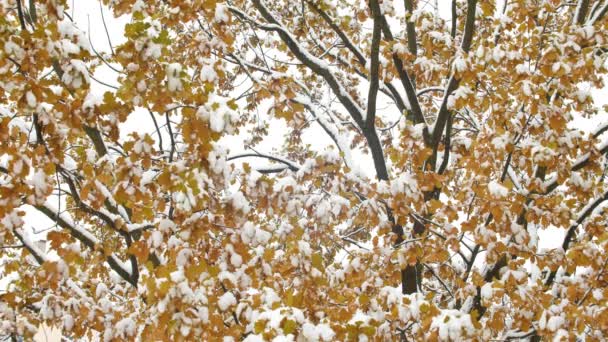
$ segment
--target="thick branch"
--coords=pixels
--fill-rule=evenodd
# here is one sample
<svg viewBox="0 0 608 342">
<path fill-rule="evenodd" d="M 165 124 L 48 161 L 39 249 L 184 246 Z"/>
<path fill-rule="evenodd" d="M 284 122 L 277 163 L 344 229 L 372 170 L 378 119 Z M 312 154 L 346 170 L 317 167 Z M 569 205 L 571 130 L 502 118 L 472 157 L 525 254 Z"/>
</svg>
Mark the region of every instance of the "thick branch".
<svg viewBox="0 0 608 342">
<path fill-rule="evenodd" d="M 26 29 L 24 17 L 22 7 L 21 0 L 17 0 L 17 7 L 18 17 L 21 27 L 21 29 L 25 31 Z"/>
<path fill-rule="evenodd" d="M 406 30 L 408 41 L 408 48 L 411 54 L 415 56 L 417 55 L 417 47 L 416 34 L 415 23 L 411 20 L 411 16 L 413 13 L 414 8 L 413 7 L 413 0 L 404 0 L 404 4 L 405 6 L 407 19 L 406 24 Z"/>
<path fill-rule="evenodd" d="M 454 39 L 456 35 L 457 21 L 457 9 L 456 0 L 452 0 L 451 9 L 452 20 L 451 25 L 451 35 L 452 39 Z"/>
<path fill-rule="evenodd" d="M 593 212 L 599 205 L 608 200 L 608 190 L 600 197 L 596 199 L 587 205 L 579 214 L 574 224 L 570 226 L 563 241 L 562 246 L 563 251 L 566 252 L 569 248 L 570 244 L 575 236 L 576 230 Z M 556 275 L 556 271 L 552 271 L 547 279 L 545 285 L 550 286 L 554 281 Z"/>
<path fill-rule="evenodd" d="M 253 21 L 260 29 L 267 31 L 277 32 L 282 41 L 285 43 L 294 56 L 316 74 L 322 77 L 329 85 L 333 92 L 355 121 L 360 127 L 364 126 L 362 110 L 346 91 L 335 76 L 329 69 L 325 62 L 312 55 L 302 47 L 292 35 L 279 23 L 262 3 L 261 0 L 252 0 L 255 6 L 261 14 L 263 18 L 271 24 L 269 25 L 261 24 Z M 242 12 L 230 6 L 230 10 L 237 15 L 242 17 L 252 22 L 252 20 Z"/>
<path fill-rule="evenodd" d="M 593 25 L 599 20 L 605 16 L 608 11 L 608 2 L 606 2 L 606 3 L 602 5 L 602 7 L 597 9 L 592 15 L 588 23 L 588 25 Z"/>
<path fill-rule="evenodd" d="M 376 112 L 376 103 L 379 86 L 379 51 L 381 36 L 381 11 L 378 0 L 371 0 L 370 5 L 374 23 L 373 28 L 371 51 L 370 76 L 370 82 L 368 94 L 368 101 L 367 114 L 365 122 L 366 128 L 374 129 L 374 123 Z"/>
<path fill-rule="evenodd" d="M 591 163 L 591 153 L 587 153 L 575 161 L 571 168 L 571 172 L 579 171 L 590 163 Z M 557 177 L 551 177 L 550 180 L 544 183 L 543 186 L 545 190 L 545 195 L 551 192 L 559 186 Z M 602 144 L 602 145 L 598 147 L 599 153 L 601 155 L 608 153 L 608 142 L 607 142 Z M 598 136 L 606 130 L 603 126 L 602 128 L 597 131 L 594 137 Z"/>
<path fill-rule="evenodd" d="M 574 23 L 578 25 L 582 25 L 584 24 L 587 13 L 589 6 L 589 0 L 578 0 L 577 6 L 574 14 L 573 21 Z"/>
<path fill-rule="evenodd" d="M 448 120 L 446 128 L 446 133 L 444 139 L 444 150 L 443 159 L 438 171 L 439 174 L 443 174 L 445 171 L 447 167 L 449 161 L 451 144 L 452 119 L 452 118 L 451 114 L 448 118 Z"/>
<path fill-rule="evenodd" d="M 433 145 L 438 145 L 448 117 L 450 114 L 447 105 L 449 97 L 459 84 L 459 80 L 452 74 L 448 82 L 442 103 L 439 110 L 432 136 L 432 141 Z M 475 23 L 475 17 L 477 0 L 468 0 L 468 4 L 467 15 L 461 47 L 466 56 L 470 50 Z"/>
<path fill-rule="evenodd" d="M 98 243 L 97 239 L 89 232 L 83 229 L 77 228 L 69 219 L 58 213 L 48 205 L 44 204 L 45 205 L 39 205 L 33 206 L 39 211 L 55 222 L 61 227 L 68 230 L 72 236 L 89 248 L 95 250 Z M 112 269 L 119 274 L 122 278 L 135 287 L 137 287 L 137 283 L 133 278 L 128 270 L 123 267 L 114 254 L 113 254 L 106 257 L 106 261 L 110 267 Z"/>
<path fill-rule="evenodd" d="M 105 156 L 108 152 L 100 132 L 95 128 L 83 124 L 83 129 L 87 135 L 91 140 L 99 157 Z M 52 64 L 53 69 L 56 74 L 60 80 L 62 79 L 64 72 L 61 67 L 59 63 L 55 59 Z M 71 93 L 69 89 L 67 90 Z M 64 85 L 67 88 L 68 87 Z"/>
<path fill-rule="evenodd" d="M 33 24 L 36 24 L 37 18 L 37 14 L 35 4 L 35 0 L 29 0 L 29 15 L 31 19 Z"/>
<path fill-rule="evenodd" d="M 463 38 L 462 40 L 461 47 L 462 50 L 467 53 L 470 51 L 474 30 L 477 0 L 468 0 L 467 16 L 466 19 Z"/>
<path fill-rule="evenodd" d="M 423 123 L 425 124 L 423 131 L 424 142 L 429 146 L 431 142 L 427 125 L 418 100 L 416 91 L 409 75 L 405 69 L 402 60 L 395 51 L 392 55 L 393 61 L 403 87 L 406 93 L 412 115 L 416 124 Z M 382 24 L 383 24 L 382 28 L 385 38 L 389 41 L 393 41 L 394 39 L 388 23 L 383 16 Z"/>
<path fill-rule="evenodd" d="M 340 38 L 345 46 L 353 53 L 361 65 L 366 65 L 366 59 L 362 53 L 351 41 L 341 29 L 335 24 L 330 16 L 311 1 L 309 0 L 307 2 L 314 11 L 321 16 L 321 17 Z"/>
<path fill-rule="evenodd" d="M 330 16 L 324 11 L 310 1 L 306 1 L 314 11 L 320 15 L 322 19 L 326 22 L 339 37 L 348 50 L 352 52 L 361 66 L 366 66 L 367 60 L 363 54 L 352 42 L 340 28 L 339 26 L 335 24 Z M 396 89 L 390 82 L 384 81 L 384 88 L 379 89 L 394 100 L 401 113 L 409 109 Z M 339 54 L 332 53 L 331 55 L 344 65 L 349 67 L 349 62 L 345 61 Z M 354 67 L 356 73 L 365 78 L 368 79 L 367 75 L 355 68 Z"/>
<path fill-rule="evenodd" d="M 31 242 L 27 237 L 16 229 L 14 231 L 13 229 L 13 234 L 20 240 L 23 245 L 28 251 L 36 260 L 39 264 L 43 264 L 46 260 L 45 255 L 33 244 Z"/>
</svg>

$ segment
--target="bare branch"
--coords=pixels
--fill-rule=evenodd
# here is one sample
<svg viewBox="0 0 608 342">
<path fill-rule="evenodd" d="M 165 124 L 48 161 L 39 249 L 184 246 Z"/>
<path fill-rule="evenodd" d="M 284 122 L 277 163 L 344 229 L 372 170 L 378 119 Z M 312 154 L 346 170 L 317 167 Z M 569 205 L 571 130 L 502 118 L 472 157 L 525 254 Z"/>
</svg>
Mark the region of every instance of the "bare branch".
<svg viewBox="0 0 608 342">
<path fill-rule="evenodd" d="M 404 0 L 404 3 L 406 11 L 406 30 L 407 36 L 408 48 L 411 54 L 415 56 L 417 55 L 417 45 L 416 34 L 415 23 L 411 19 L 412 14 L 413 16 L 414 6 L 412 0 Z"/>
<path fill-rule="evenodd" d="M 374 23 L 373 28 L 371 51 L 370 74 L 370 82 L 368 96 L 368 100 L 367 115 L 365 119 L 365 126 L 370 129 L 374 129 L 374 123 L 376 112 L 376 102 L 379 85 L 379 51 L 381 36 L 381 11 L 378 0 L 370 0 L 370 5 Z"/>
<path fill-rule="evenodd" d="M 577 5 L 573 18 L 573 23 L 574 23 L 578 25 L 582 25 L 585 21 L 585 20 L 589 6 L 589 0 L 579 0 L 577 1 Z"/>
<path fill-rule="evenodd" d="M 418 100 L 416 91 L 409 75 L 405 69 L 402 61 L 396 52 L 393 52 L 392 57 L 397 71 L 403 87 L 406 93 L 407 98 L 410 105 L 411 113 L 416 124 L 420 123 L 424 123 L 423 136 L 426 145 L 430 145 L 431 141 L 427 125 Z M 382 29 L 385 37 L 388 41 L 393 41 L 394 39 L 388 23 L 383 16 L 382 24 L 383 23 Z"/>
<path fill-rule="evenodd" d="M 24 17 L 22 7 L 21 0 L 16 0 L 17 4 L 17 8 L 18 16 L 21 27 L 21 28 L 24 32 L 26 29 Z"/>
<path fill-rule="evenodd" d="M 230 161 L 238 159 L 250 157 L 263 158 L 267 159 L 284 164 L 285 165 L 292 171 L 297 171 L 301 168 L 298 165 L 291 161 L 281 158 L 273 156 L 267 154 L 257 153 L 242 153 L 244 154 L 240 154 L 229 157 L 225 160 Z"/>
<path fill-rule="evenodd" d="M 444 130 L 447 119 L 450 113 L 447 107 L 449 97 L 457 87 L 458 89 L 459 81 L 453 74 L 448 81 L 441 106 L 440 107 L 432 134 L 432 142 L 434 149 L 439 144 L 440 138 Z M 467 18 L 466 19 L 464 33 L 461 45 L 461 48 L 464 53 L 468 53 L 471 47 L 472 39 L 475 23 L 475 19 L 477 0 L 468 0 Z"/>
<path fill-rule="evenodd" d="M 334 31 L 340 38 L 344 44 L 355 56 L 360 64 L 364 66 L 366 65 L 366 59 L 362 53 L 351 41 L 341 29 L 337 26 L 326 12 L 319 8 L 316 4 L 309 0 L 307 0 L 308 5 L 317 13 L 321 16 L 321 17 Z"/>
<path fill-rule="evenodd" d="M 103 11 L 103 5 L 101 0 L 99 2 L 100 8 L 100 12 L 102 21 L 106 35 L 110 48 L 112 55 L 116 55 L 115 54 L 111 40 L 106 23 Z"/>
</svg>

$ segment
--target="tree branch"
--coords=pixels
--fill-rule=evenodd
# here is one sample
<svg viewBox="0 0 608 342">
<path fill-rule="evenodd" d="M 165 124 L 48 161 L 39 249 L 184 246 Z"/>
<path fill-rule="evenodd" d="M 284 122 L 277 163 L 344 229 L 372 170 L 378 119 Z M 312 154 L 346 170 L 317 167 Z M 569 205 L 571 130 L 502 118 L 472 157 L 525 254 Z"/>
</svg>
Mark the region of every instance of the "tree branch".
<svg viewBox="0 0 608 342">
<path fill-rule="evenodd" d="M 298 165 L 292 162 L 285 159 L 280 158 L 265 154 L 259 153 L 242 153 L 244 154 L 240 154 L 229 157 L 225 160 L 230 161 L 242 158 L 251 157 L 263 158 L 267 159 L 284 164 L 285 165 L 292 171 L 297 172 L 300 168 Z"/>
<path fill-rule="evenodd" d="M 459 81 L 453 74 L 448 81 L 444 97 L 439 110 L 432 135 L 432 143 L 435 149 L 437 144 L 439 144 L 440 138 L 444 130 L 447 118 L 450 114 L 447 107 L 448 99 L 452 92 L 458 88 Z M 461 49 L 466 55 L 470 50 L 475 23 L 476 5 L 478 0 L 468 0 L 467 16 L 465 26 L 463 38 L 461 44 Z"/>
<path fill-rule="evenodd" d="M 416 34 L 415 23 L 411 19 L 413 12 L 414 8 L 412 0 L 404 0 L 404 3 L 406 11 L 406 32 L 407 36 L 408 48 L 411 54 L 415 56 L 417 55 L 417 45 Z"/>
<path fill-rule="evenodd" d="M 86 246 L 92 250 L 96 250 L 96 246 L 100 243 L 92 234 L 84 229 L 76 227 L 76 225 L 68 218 L 63 215 L 56 212 L 48 202 L 43 205 L 33 205 L 36 209 L 58 224 L 61 227 L 68 230 L 72 236 L 81 242 Z M 125 269 L 121 263 L 114 254 L 106 256 L 106 261 L 110 267 L 126 281 L 136 288 L 137 286 L 137 281 L 134 281 L 129 271 Z M 104 250 L 98 250 L 103 254 Z"/>
<path fill-rule="evenodd" d="M 573 23 L 577 24 L 578 25 L 582 25 L 584 24 L 587 13 L 589 6 L 589 0 L 578 0 L 577 5 L 573 18 Z"/>
<path fill-rule="evenodd" d="M 583 209 L 579 214 L 574 224 L 570 226 L 563 241 L 562 246 L 563 251 L 566 252 L 569 248 L 570 244 L 575 236 L 577 227 L 582 224 L 584 220 L 588 218 L 599 205 L 608 200 L 608 190 L 600 197 L 591 202 L 586 206 Z M 551 271 L 551 272 L 545 283 L 546 286 L 550 286 L 554 281 L 557 271 Z"/>
<path fill-rule="evenodd" d="M 381 11 L 378 0 L 370 0 L 370 6 L 373 18 L 373 28 L 371 50 L 370 75 L 370 82 L 368 94 L 368 98 L 367 115 L 365 119 L 365 126 L 369 129 L 376 129 L 374 124 L 376 113 L 376 103 L 379 86 L 379 51 L 381 36 Z"/>
<path fill-rule="evenodd" d="M 431 142 L 427 125 L 418 100 L 416 91 L 409 75 L 405 69 L 402 60 L 396 52 L 393 52 L 392 57 L 402 85 L 406 93 L 414 123 L 418 124 L 424 122 L 423 137 L 426 145 L 429 146 Z M 382 28 L 385 38 L 389 41 L 393 41 L 394 39 L 386 18 L 382 17 Z"/>
<path fill-rule="evenodd" d="M 17 4 L 17 7 L 18 17 L 21 27 L 21 28 L 24 32 L 26 29 L 24 17 L 22 7 L 21 0 L 16 0 Z"/>
<path fill-rule="evenodd" d="M 366 59 L 362 53 L 352 42 L 340 28 L 336 25 L 328 14 L 311 1 L 307 0 L 308 5 L 320 16 L 340 38 L 341 40 L 347 48 L 349 50 L 354 54 L 360 64 L 364 66 L 366 65 Z"/>
<path fill-rule="evenodd" d="M 251 22 L 262 30 L 276 32 L 292 53 L 292 54 L 312 71 L 323 78 L 329 85 L 333 92 L 355 121 L 360 127 L 364 127 L 363 112 L 359 106 L 343 87 L 335 76 L 329 69 L 325 62 L 312 55 L 301 46 L 296 40 L 272 15 L 260 0 L 253 0 L 254 5 L 269 24 L 262 24 L 257 22 L 249 17 L 241 11 L 233 7 L 229 7 L 230 11 L 239 16 Z"/>
</svg>

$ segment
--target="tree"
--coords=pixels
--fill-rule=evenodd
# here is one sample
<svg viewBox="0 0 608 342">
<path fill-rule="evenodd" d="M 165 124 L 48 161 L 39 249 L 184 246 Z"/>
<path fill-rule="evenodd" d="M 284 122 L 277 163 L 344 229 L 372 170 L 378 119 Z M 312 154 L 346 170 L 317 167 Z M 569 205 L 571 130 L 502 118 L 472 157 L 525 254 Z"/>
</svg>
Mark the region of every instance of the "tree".
<svg viewBox="0 0 608 342">
<path fill-rule="evenodd" d="M 453 1 L 432 6 L 422 1 L 231 0 L 104 1 L 99 15 L 130 16 L 121 38 L 108 35 L 109 51 L 97 50 L 69 15 L 68 1 L 7 1 L 0 5 L 0 231 L 2 274 L 8 283 L 0 298 L 0 324 L 6 337 L 32 336 L 41 322 L 62 327 L 65 336 L 125 340 L 198 340 L 225 337 L 249 341 L 279 338 L 305 340 L 428 339 L 432 340 L 554 338 L 602 340 L 608 335 L 608 237 L 605 207 L 608 191 L 605 179 L 608 123 L 600 123 L 604 111 L 590 93 L 604 89 L 608 32 L 608 1 Z M 35 213 L 46 217 L 51 227 L 43 233 L 31 229 Z M 134 118 L 154 124 L 150 132 L 124 124 Z"/>
</svg>

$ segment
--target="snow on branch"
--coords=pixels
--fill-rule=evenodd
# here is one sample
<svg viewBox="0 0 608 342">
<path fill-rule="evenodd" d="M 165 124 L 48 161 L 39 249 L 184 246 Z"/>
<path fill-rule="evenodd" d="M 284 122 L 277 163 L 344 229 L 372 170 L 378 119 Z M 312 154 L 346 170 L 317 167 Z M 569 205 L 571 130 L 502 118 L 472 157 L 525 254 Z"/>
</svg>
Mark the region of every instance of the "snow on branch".
<svg viewBox="0 0 608 342">
<path fill-rule="evenodd" d="M 313 116 L 317 122 L 328 135 L 332 140 L 335 144 L 339 151 L 343 152 L 343 158 L 346 166 L 352 169 L 355 166 L 352 160 L 350 148 L 346 137 L 340 133 L 338 129 L 325 119 L 317 110 L 312 102 L 308 99 L 301 96 L 298 96 L 292 99 L 292 101 L 302 104 Z"/>
<path fill-rule="evenodd" d="M 563 241 L 562 245 L 562 249 L 564 252 L 568 250 L 573 238 L 575 237 L 576 229 L 590 216 L 591 216 L 595 209 L 603 203 L 603 202 L 608 200 L 608 190 L 602 196 L 597 198 L 586 205 L 579 213 L 574 223 L 569 228 Z M 550 286 L 554 281 L 556 276 L 557 270 L 551 272 L 545 284 L 546 286 Z"/>
<path fill-rule="evenodd" d="M 364 112 L 344 88 L 337 78 L 330 70 L 326 62 L 312 55 L 303 47 L 298 42 L 272 15 L 260 0 L 254 0 L 254 4 L 263 16 L 270 24 L 263 24 L 256 21 L 240 10 L 231 6 L 229 10 L 244 19 L 252 23 L 257 27 L 263 30 L 277 32 L 294 56 L 319 76 L 323 77 L 339 100 L 360 127 L 364 127 Z"/>
<path fill-rule="evenodd" d="M 94 251 L 99 247 L 100 242 L 92 233 L 76 224 L 67 214 L 58 212 L 58 210 L 48 201 L 41 205 L 33 206 L 39 211 L 55 222 L 61 227 L 68 230 L 72 236 Z M 131 273 L 119 258 L 112 254 L 106 257 L 106 260 L 109 266 L 125 280 L 135 287 L 137 286 L 137 282 L 133 278 Z M 103 254 L 103 250 L 98 250 Z"/>
<path fill-rule="evenodd" d="M 292 171 L 297 172 L 300 168 L 300 166 L 293 162 L 283 158 L 277 157 L 271 155 L 255 152 L 257 153 L 245 153 L 232 156 L 229 157 L 225 160 L 230 161 L 243 158 L 251 157 L 268 159 L 285 165 Z"/>
</svg>

